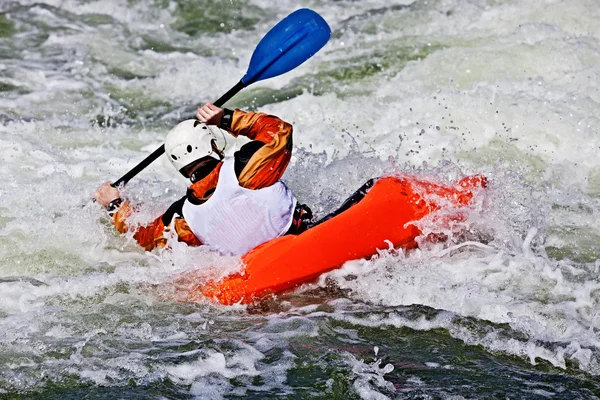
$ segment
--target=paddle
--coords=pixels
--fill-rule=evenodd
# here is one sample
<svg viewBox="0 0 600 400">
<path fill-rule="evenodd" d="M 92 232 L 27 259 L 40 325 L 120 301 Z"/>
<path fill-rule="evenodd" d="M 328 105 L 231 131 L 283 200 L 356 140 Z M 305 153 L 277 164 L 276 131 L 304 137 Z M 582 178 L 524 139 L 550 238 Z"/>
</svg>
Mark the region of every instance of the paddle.
<svg viewBox="0 0 600 400">
<path fill-rule="evenodd" d="M 261 40 L 254 51 L 247 71 L 240 81 L 213 104 L 220 107 L 245 87 L 253 83 L 283 74 L 295 68 L 311 57 L 327 43 L 331 34 L 329 26 L 319 14 L 309 9 L 299 9 L 289 15 L 272 28 Z M 131 170 L 111 185 L 115 187 L 121 184 L 125 184 L 165 152 L 164 145 L 162 145 Z"/>
</svg>

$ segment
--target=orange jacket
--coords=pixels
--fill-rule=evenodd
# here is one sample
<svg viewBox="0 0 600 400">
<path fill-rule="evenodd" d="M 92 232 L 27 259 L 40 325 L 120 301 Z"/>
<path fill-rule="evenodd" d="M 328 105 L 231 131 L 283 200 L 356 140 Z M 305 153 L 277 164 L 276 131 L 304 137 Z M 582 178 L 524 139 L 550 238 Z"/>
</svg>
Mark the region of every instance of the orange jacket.
<svg viewBox="0 0 600 400">
<path fill-rule="evenodd" d="M 264 143 L 251 157 L 239 175 L 238 179 L 240 186 L 250 189 L 258 189 L 267 187 L 280 180 L 291 158 L 292 146 L 292 125 L 274 116 L 261 113 L 246 112 L 235 109 L 228 131 L 234 136 L 245 136 L 252 140 Z M 162 215 L 147 225 L 141 226 L 127 226 L 127 219 L 132 213 L 131 203 L 125 202 L 113 215 L 113 222 L 117 230 L 122 233 L 133 231 L 135 240 L 148 251 L 158 246 L 162 247 L 166 245 L 166 239 L 164 233 L 169 231 L 170 227 L 164 224 Z M 222 162 L 209 174 L 203 179 L 192 184 L 188 189 L 198 200 L 207 200 L 216 187 Z M 179 241 L 192 245 L 200 245 L 201 243 L 191 230 L 182 216 L 176 215 L 172 224 L 177 234 Z"/>
</svg>

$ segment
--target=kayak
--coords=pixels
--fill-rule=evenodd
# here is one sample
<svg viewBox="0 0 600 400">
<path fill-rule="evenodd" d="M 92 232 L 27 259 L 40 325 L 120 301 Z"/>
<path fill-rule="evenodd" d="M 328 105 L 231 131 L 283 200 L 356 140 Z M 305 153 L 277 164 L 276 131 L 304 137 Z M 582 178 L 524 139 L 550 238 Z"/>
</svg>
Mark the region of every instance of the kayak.
<svg viewBox="0 0 600 400">
<path fill-rule="evenodd" d="M 225 305 L 247 304 L 266 296 L 293 289 L 302 284 L 315 281 L 321 274 L 340 267 L 347 261 L 372 257 L 380 250 L 391 248 L 409 250 L 417 247 L 417 239 L 422 233 L 416 224 L 421 219 L 437 210 L 463 210 L 471 204 L 474 198 L 487 184 L 487 179 L 479 174 L 465 178 L 451 185 L 441 185 L 411 176 L 379 178 L 360 201 L 338 215 L 298 235 L 286 235 L 264 243 L 246 253 L 241 259 L 242 265 L 241 271 L 217 280 L 191 273 L 180 278 L 178 282 L 194 280 L 193 285 L 187 285 L 186 294 L 179 293 L 178 298 L 185 301 L 196 301 L 206 298 Z M 464 212 L 447 212 L 435 223 L 446 224 L 466 218 Z"/>
</svg>

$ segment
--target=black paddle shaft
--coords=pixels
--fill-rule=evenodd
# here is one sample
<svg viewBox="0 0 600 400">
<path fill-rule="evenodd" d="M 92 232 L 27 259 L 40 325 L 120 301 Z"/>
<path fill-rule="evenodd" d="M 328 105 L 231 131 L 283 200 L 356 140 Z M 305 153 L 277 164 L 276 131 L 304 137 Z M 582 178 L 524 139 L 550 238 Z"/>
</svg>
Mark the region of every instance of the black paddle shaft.
<svg viewBox="0 0 600 400">
<path fill-rule="evenodd" d="M 110 185 L 116 187 L 122 184 L 125 185 L 140 172 L 147 167 L 165 152 L 164 144 L 163 144 L 132 169 L 123 176 Z M 241 80 L 222 96 L 214 102 L 214 106 L 220 107 L 223 105 L 246 86 Z"/>
</svg>

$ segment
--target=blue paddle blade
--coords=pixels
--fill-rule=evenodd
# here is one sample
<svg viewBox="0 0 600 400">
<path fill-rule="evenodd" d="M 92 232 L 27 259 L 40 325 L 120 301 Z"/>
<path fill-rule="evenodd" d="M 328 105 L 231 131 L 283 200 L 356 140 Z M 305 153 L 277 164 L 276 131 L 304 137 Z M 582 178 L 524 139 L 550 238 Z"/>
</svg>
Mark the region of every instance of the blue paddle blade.
<svg viewBox="0 0 600 400">
<path fill-rule="evenodd" d="M 315 11 L 308 9 L 299 9 L 286 17 L 270 30 L 258 44 L 253 54 L 247 71 L 241 81 L 246 86 L 258 81 L 270 78 L 287 72 L 303 63 L 321 49 L 330 38 L 331 30 L 325 20 Z"/>
</svg>

